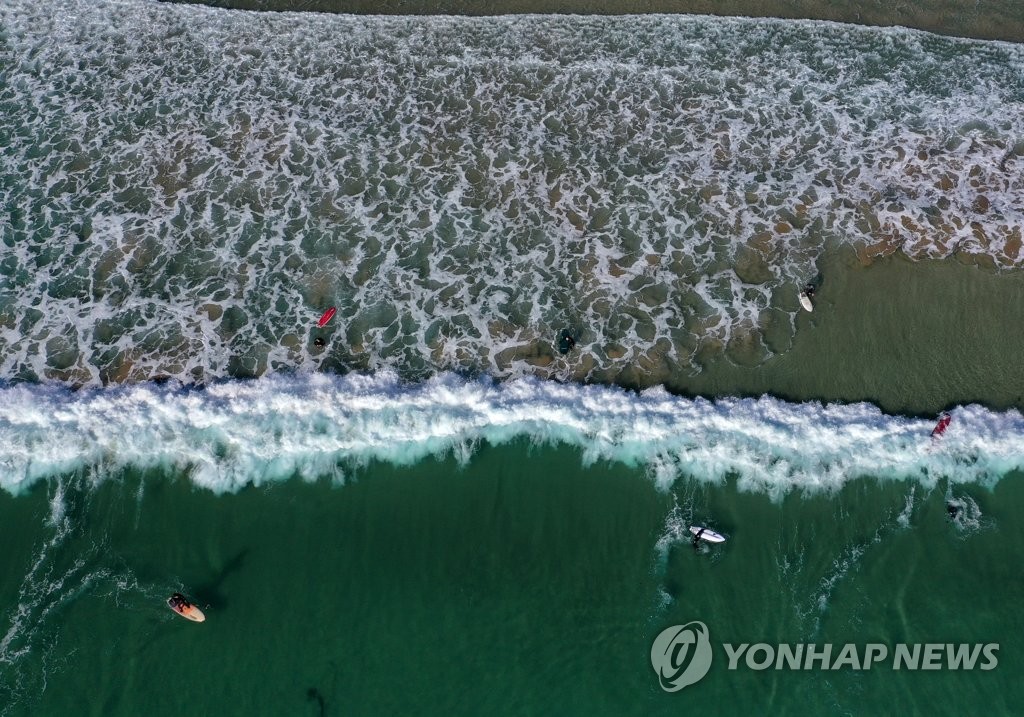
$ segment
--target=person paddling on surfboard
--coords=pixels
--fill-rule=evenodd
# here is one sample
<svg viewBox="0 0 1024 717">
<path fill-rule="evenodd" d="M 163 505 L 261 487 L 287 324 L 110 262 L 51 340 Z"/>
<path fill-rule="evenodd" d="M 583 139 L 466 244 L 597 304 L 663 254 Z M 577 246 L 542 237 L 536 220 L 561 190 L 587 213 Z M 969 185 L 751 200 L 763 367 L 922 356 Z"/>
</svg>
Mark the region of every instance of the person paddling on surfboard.
<svg viewBox="0 0 1024 717">
<path fill-rule="evenodd" d="M 813 312 L 813 305 L 812 298 L 814 294 L 814 286 L 811 284 L 807 284 L 802 291 L 798 292 L 798 299 L 800 304 L 803 309 L 809 312 Z"/>
<path fill-rule="evenodd" d="M 180 593 L 175 592 L 167 600 L 168 606 L 177 614 L 193 622 L 205 622 L 205 616 L 198 607 L 191 603 Z"/>
<path fill-rule="evenodd" d="M 701 538 L 706 529 L 701 527 L 694 535 L 692 542 L 694 550 L 699 550 Z"/>
</svg>

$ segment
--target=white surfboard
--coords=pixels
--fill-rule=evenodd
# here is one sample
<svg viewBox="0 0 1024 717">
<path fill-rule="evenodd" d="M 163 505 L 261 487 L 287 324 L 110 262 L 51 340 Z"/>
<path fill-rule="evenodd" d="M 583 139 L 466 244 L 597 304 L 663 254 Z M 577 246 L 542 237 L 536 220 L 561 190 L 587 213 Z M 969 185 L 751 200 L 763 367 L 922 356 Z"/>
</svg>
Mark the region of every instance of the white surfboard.
<svg viewBox="0 0 1024 717">
<path fill-rule="evenodd" d="M 689 531 L 696 537 L 699 533 L 701 539 L 713 543 L 721 543 L 726 541 L 726 538 L 720 534 L 708 528 L 700 526 L 690 526 Z"/>
<path fill-rule="evenodd" d="M 799 303 L 806 311 L 811 312 L 813 311 L 813 305 L 810 297 L 805 291 L 801 291 L 798 295 Z"/>
</svg>

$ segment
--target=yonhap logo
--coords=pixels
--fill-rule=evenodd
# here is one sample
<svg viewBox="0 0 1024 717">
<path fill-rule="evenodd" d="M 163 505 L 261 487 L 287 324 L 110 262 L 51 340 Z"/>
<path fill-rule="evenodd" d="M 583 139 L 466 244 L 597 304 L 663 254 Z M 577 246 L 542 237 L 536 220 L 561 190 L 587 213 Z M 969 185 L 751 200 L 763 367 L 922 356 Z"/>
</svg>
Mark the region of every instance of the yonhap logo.
<svg viewBox="0 0 1024 717">
<path fill-rule="evenodd" d="M 651 663 L 658 676 L 662 688 L 668 692 L 675 692 L 702 679 L 710 668 L 712 660 L 712 650 L 707 626 L 699 621 L 693 621 L 681 626 L 677 625 L 665 629 L 655 639 L 651 649 Z"/>
<path fill-rule="evenodd" d="M 811 670 L 826 671 L 849 670 L 867 671 L 880 667 L 895 670 L 991 671 L 998 666 L 999 643 L 900 643 L 889 645 L 883 643 L 847 644 L 818 643 L 780 644 L 758 643 L 721 643 L 728 661 L 724 669 L 734 672 L 743 665 L 749 670 Z M 661 687 L 668 692 L 676 692 L 703 679 L 710 669 L 713 657 L 708 628 L 702 621 L 692 621 L 684 625 L 674 625 L 663 630 L 655 639 L 651 648 L 651 664 L 658 676 Z"/>
</svg>

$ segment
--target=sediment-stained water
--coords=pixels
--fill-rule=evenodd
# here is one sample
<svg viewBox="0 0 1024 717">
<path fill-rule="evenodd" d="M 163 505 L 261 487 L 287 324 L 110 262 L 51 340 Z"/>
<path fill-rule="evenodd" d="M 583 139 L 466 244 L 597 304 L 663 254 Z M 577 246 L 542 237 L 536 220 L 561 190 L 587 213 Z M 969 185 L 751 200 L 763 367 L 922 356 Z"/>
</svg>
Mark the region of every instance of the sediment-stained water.
<svg viewBox="0 0 1024 717">
<path fill-rule="evenodd" d="M 817 279 L 822 254 L 838 246 L 851 246 L 864 264 L 896 251 L 915 259 L 957 256 L 987 267 L 1019 268 L 1021 260 L 1024 57 L 1015 45 L 822 23 L 685 17 L 364 18 L 294 14 L 255 14 L 154 3 L 14 3 L 4 8 L 3 156 L 4 290 L 0 311 L 0 368 L 7 377 L 100 385 L 170 376 L 188 382 L 319 367 L 395 370 L 417 378 L 447 369 L 502 376 L 557 374 L 558 332 L 573 331 L 578 347 L 567 373 L 577 379 L 612 380 L 627 370 L 651 385 L 694 373 L 717 357 L 752 366 L 783 350 L 794 331 L 798 288 Z M 311 319 L 332 304 L 340 309 L 323 348 L 314 345 Z"/>
</svg>

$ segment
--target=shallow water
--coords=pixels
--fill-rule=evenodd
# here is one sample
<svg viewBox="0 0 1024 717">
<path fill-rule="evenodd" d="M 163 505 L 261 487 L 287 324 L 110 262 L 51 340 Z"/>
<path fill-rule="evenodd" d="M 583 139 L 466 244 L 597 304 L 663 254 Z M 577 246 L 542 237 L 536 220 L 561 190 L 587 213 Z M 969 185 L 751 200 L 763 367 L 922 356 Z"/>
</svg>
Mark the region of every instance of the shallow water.
<svg viewBox="0 0 1024 717">
<path fill-rule="evenodd" d="M 817 278 L 830 251 L 854 250 L 862 263 L 897 252 L 917 260 L 953 256 L 987 267 L 1018 268 L 1022 260 L 1020 148 L 1024 58 L 1014 45 L 821 23 L 663 16 L 536 18 L 401 18 L 233 13 L 201 7 L 141 3 L 78 3 L 70 0 L 40 10 L 28 2 L 6 5 L 0 113 L 4 114 L 2 295 L 0 299 L 0 371 L 7 377 L 98 385 L 171 376 L 190 383 L 288 370 L 394 369 L 414 379 L 447 369 L 505 377 L 528 374 L 650 385 L 681 380 L 726 353 L 733 362 L 755 365 L 785 349 L 797 330 L 797 290 Z M 564 369 L 555 343 L 562 329 L 575 334 L 578 351 Z M 331 304 L 340 311 L 324 332 L 313 331 L 312 322 Z"/>
<path fill-rule="evenodd" d="M 844 3 L 827 0 L 677 0 L 644 0 L 637 2 L 622 0 L 456 0 L 290 0 L 207 0 L 206 5 L 265 11 L 304 11 L 371 14 L 466 15 L 488 15 L 534 13 L 609 14 L 613 15 L 663 13 L 825 20 L 866 25 L 910 27 L 947 35 L 1019 42 L 1024 40 L 1024 15 L 1014 3 L 979 0 L 971 3 L 958 0 L 916 0 L 894 3 L 878 0 L 874 2 Z"/>
</svg>

